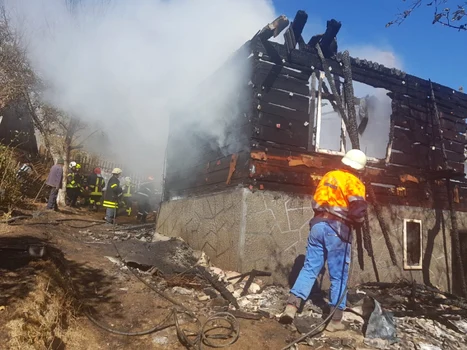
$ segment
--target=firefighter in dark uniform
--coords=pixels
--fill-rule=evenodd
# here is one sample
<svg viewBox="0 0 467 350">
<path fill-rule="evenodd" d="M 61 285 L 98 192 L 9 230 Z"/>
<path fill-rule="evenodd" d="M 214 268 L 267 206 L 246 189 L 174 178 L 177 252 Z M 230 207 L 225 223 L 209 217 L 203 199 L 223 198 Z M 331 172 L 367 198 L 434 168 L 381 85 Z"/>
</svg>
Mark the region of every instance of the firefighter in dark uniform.
<svg viewBox="0 0 467 350">
<path fill-rule="evenodd" d="M 134 193 L 135 193 L 135 185 L 131 182 L 131 178 L 129 177 L 125 177 L 125 181 L 123 187 L 123 203 L 125 207 L 125 210 L 128 216 L 131 216 L 132 208 L 133 201 L 132 201 Z"/>
<path fill-rule="evenodd" d="M 147 216 L 151 211 L 150 199 L 155 193 L 155 187 L 154 178 L 150 176 L 147 182 L 141 183 L 135 196 L 138 204 L 138 210 L 137 219 L 145 224 Z"/>
<path fill-rule="evenodd" d="M 76 207 L 77 200 L 80 193 L 80 176 L 76 167 L 77 166 L 76 162 L 72 161 L 69 165 L 70 172 L 67 174 L 66 195 L 66 206 Z"/>
<path fill-rule="evenodd" d="M 103 207 L 107 208 L 106 209 L 106 214 L 105 218 L 106 222 L 111 224 L 115 223 L 115 217 L 116 219 L 120 199 L 122 195 L 122 189 L 120 186 L 119 176 L 122 174 L 122 170 L 118 168 L 113 168 L 112 175 L 107 184 L 107 187 L 104 196 Z"/>
<path fill-rule="evenodd" d="M 78 184 L 78 191 L 79 189 L 78 197 L 80 197 L 84 200 L 82 202 L 80 201 L 77 203 L 82 204 L 86 204 L 86 203 L 88 199 L 86 194 L 85 191 L 87 179 L 81 172 L 81 164 L 77 163 L 76 166 L 76 173 L 75 178 Z"/>
<path fill-rule="evenodd" d="M 102 203 L 102 192 L 105 185 L 105 181 L 101 174 L 101 169 L 98 167 L 94 169 L 92 174 L 88 176 L 87 181 L 87 190 L 90 191 L 89 196 L 89 203 L 91 209 L 97 212 Z"/>
</svg>

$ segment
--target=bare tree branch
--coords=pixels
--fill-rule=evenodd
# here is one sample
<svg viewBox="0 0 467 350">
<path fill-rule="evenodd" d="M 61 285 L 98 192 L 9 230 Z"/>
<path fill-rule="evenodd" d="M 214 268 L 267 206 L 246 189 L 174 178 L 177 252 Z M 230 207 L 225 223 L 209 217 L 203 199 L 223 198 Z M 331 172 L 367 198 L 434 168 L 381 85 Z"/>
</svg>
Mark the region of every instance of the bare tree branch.
<svg viewBox="0 0 467 350">
<path fill-rule="evenodd" d="M 434 8 L 432 24 L 437 24 L 460 31 L 467 31 L 467 17 L 466 13 L 467 5 L 467 1 L 455 0 L 433 0 L 429 1 L 425 0 L 413 0 L 410 6 L 401 12 L 397 14 L 395 19 L 387 23 L 386 28 L 395 24 L 400 25 L 416 10 L 422 6 L 426 6 Z M 407 1 L 403 0 L 401 1 L 405 2 Z"/>
</svg>

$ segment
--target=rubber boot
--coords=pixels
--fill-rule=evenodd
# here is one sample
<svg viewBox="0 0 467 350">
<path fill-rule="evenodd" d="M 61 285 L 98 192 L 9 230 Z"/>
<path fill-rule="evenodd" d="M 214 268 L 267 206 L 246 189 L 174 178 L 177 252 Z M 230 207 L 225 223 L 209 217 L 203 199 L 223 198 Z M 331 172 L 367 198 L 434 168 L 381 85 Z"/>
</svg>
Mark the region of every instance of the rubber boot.
<svg viewBox="0 0 467 350">
<path fill-rule="evenodd" d="M 280 317 L 279 322 L 283 324 L 291 324 L 293 321 L 297 312 L 297 307 L 293 305 L 289 304 L 288 304 Z"/>
<path fill-rule="evenodd" d="M 330 332 L 334 332 L 343 331 L 347 329 L 347 328 L 342 322 L 343 315 L 343 311 L 339 309 L 336 309 L 331 320 L 328 325 L 327 324 L 326 330 Z"/>
</svg>

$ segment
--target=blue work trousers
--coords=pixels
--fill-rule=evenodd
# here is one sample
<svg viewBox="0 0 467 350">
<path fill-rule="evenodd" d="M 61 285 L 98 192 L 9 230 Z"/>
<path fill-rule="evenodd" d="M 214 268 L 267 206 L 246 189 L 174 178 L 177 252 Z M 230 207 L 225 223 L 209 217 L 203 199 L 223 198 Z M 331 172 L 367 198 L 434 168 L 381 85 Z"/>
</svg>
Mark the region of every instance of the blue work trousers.
<svg viewBox="0 0 467 350">
<path fill-rule="evenodd" d="M 115 224 L 115 219 L 117 216 L 118 209 L 116 208 L 106 208 L 106 214 L 105 219 L 107 223 Z"/>
<path fill-rule="evenodd" d="M 303 300 L 307 300 L 310 294 L 312 288 L 327 258 L 328 268 L 331 283 L 330 300 L 330 306 L 335 307 L 344 292 L 347 283 L 351 252 L 351 238 L 349 234 L 344 237 L 339 237 L 334 229 L 327 222 L 319 222 L 311 227 L 307 247 L 305 262 L 293 287 L 291 293 Z M 337 308 L 345 311 L 347 298 L 346 294 Z"/>
</svg>

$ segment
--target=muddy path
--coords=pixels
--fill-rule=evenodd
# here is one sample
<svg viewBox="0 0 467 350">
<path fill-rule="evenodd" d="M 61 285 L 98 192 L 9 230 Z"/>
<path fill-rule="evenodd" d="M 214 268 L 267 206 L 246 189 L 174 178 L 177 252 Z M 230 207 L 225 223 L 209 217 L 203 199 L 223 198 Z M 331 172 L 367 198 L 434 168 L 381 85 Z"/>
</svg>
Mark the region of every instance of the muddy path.
<svg viewBox="0 0 467 350">
<path fill-rule="evenodd" d="M 132 336 L 114 335 L 95 326 L 86 316 L 87 311 L 102 324 L 109 328 L 133 332 L 148 329 L 161 322 L 172 312 L 173 304 L 156 294 L 124 267 L 117 263 L 118 256 L 112 241 L 114 234 L 102 225 L 89 227 L 90 223 L 77 221 L 58 225 L 52 223 L 59 219 L 102 219 L 98 214 L 92 215 L 85 211 L 72 213 L 51 213 L 10 225 L 0 224 L 0 247 L 22 246 L 47 244 L 45 257 L 31 259 L 27 254 L 17 251 L 2 251 L 0 258 L 0 310 L 1 348 L 12 349 L 185 349 L 178 339 L 174 327 L 144 336 Z M 259 320 L 238 319 L 240 334 L 238 340 L 228 349 L 279 349 L 299 334 L 266 317 Z M 192 295 L 171 294 L 173 298 L 195 312 L 202 323 L 210 310 L 218 301 L 200 300 Z M 143 280 L 153 283 L 161 282 L 160 277 L 142 273 Z"/>
</svg>

